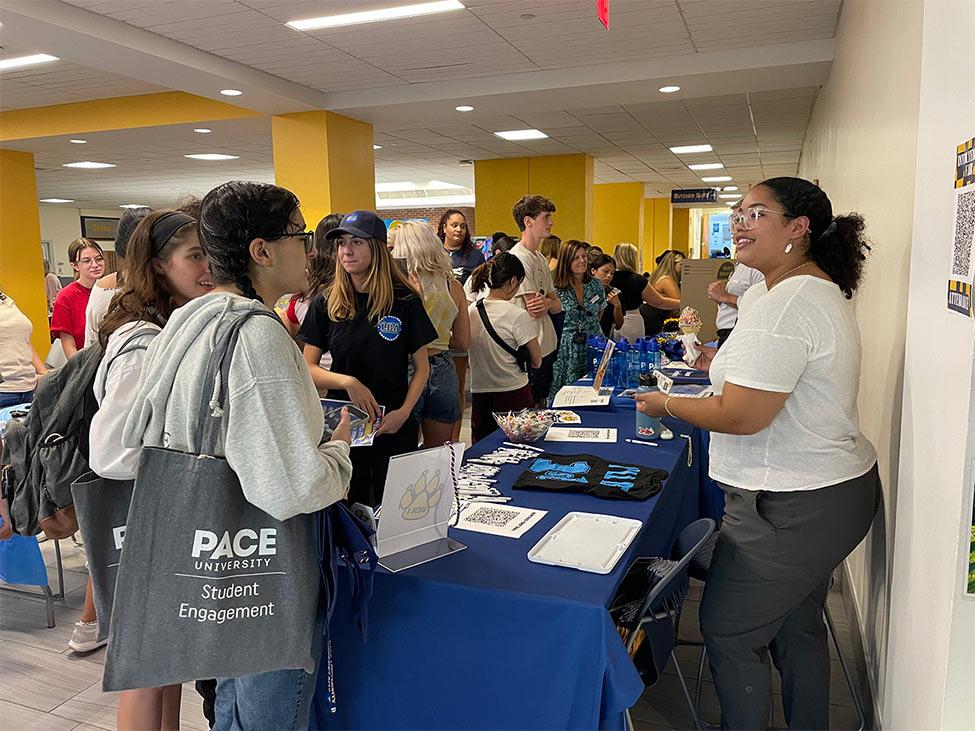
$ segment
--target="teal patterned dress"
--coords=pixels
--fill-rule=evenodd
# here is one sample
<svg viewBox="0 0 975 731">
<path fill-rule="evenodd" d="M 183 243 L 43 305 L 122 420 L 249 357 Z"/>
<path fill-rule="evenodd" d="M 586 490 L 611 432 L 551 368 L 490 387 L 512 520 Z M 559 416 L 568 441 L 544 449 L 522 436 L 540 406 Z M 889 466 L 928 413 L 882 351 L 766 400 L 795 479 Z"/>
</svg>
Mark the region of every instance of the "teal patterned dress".
<svg viewBox="0 0 975 731">
<path fill-rule="evenodd" d="M 556 292 L 562 304 L 565 317 L 563 330 L 553 371 L 553 381 L 549 397 L 554 397 L 560 388 L 570 384 L 586 375 L 589 370 L 587 339 L 591 336 L 601 335 L 599 316 L 606 303 L 606 294 L 603 286 L 597 279 L 592 279 L 584 285 L 582 303 L 577 300 L 574 288 L 557 288 Z"/>
</svg>

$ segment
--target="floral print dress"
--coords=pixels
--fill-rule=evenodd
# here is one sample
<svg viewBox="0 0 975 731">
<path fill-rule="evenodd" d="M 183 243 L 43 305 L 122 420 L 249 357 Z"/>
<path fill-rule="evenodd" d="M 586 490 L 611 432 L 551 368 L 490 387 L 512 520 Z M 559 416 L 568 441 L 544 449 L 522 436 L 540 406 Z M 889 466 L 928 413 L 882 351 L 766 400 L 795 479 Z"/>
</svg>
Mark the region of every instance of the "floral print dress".
<svg viewBox="0 0 975 731">
<path fill-rule="evenodd" d="M 582 302 L 577 301 L 574 287 L 555 289 L 561 302 L 565 318 L 556 361 L 554 365 L 552 386 L 550 392 L 550 398 L 554 396 L 562 386 L 571 384 L 584 376 L 590 370 L 587 341 L 589 337 L 601 335 L 599 316 L 607 302 L 604 286 L 597 279 L 592 279 L 584 285 Z"/>
</svg>

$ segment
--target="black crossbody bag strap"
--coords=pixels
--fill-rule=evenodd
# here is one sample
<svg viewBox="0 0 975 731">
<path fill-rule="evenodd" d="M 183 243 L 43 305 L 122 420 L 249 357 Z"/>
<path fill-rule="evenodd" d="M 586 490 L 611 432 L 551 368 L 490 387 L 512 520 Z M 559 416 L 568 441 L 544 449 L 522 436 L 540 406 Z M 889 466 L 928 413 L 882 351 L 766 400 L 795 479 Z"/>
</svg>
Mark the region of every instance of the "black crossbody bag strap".
<svg viewBox="0 0 975 731">
<path fill-rule="evenodd" d="M 517 364 L 523 372 L 527 372 L 530 364 L 529 358 L 524 354 L 513 348 L 501 338 L 491 323 L 486 311 L 483 299 L 478 301 L 476 306 L 486 331 L 493 340 L 506 352 L 515 358 Z"/>
</svg>

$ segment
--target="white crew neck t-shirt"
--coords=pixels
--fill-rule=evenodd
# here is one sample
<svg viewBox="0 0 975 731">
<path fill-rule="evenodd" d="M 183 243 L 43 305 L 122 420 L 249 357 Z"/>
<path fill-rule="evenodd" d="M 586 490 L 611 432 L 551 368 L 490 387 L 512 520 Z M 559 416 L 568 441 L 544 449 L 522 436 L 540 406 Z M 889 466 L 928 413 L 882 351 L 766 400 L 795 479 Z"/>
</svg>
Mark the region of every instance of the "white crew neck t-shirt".
<svg viewBox="0 0 975 731">
<path fill-rule="evenodd" d="M 472 393 L 493 393 L 513 391 L 528 385 L 528 375 L 519 369 L 515 357 L 504 350 L 493 340 L 485 328 L 476 303 L 469 306 L 471 337 L 469 352 L 470 383 Z M 502 340 L 515 350 L 537 337 L 537 328 L 534 320 L 519 306 L 507 301 L 484 298 L 485 309 L 491 324 Z"/>
<path fill-rule="evenodd" d="M 722 483 L 748 490 L 788 491 L 809 490 L 830 486 L 866 474 L 877 460 L 874 448 L 859 430 L 857 403 L 861 357 L 861 345 L 852 305 L 833 282 L 807 275 L 786 279 L 769 291 L 763 280 L 749 289 L 739 301 L 739 322 L 709 368 L 715 394 L 722 394 L 726 382 L 759 390 L 791 394 L 768 427 L 754 435 L 733 435 L 712 433 L 710 447 L 710 477 Z"/>
</svg>

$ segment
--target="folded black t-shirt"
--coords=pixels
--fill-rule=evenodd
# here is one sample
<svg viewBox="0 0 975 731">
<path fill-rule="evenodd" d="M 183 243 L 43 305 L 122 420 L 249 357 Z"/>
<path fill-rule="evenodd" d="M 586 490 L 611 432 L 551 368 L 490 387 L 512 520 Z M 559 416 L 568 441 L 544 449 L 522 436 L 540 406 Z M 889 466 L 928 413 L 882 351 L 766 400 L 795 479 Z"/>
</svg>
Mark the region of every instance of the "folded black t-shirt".
<svg viewBox="0 0 975 731">
<path fill-rule="evenodd" d="M 654 496 L 661 490 L 669 472 L 663 470 L 609 461 L 593 455 L 576 455 L 572 456 L 544 454 L 535 459 L 519 477 L 513 487 L 517 489 L 539 489 L 570 492 L 582 492 L 602 498 L 615 499 L 644 500 Z"/>
</svg>

